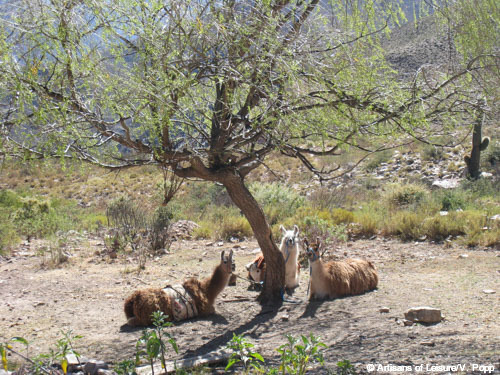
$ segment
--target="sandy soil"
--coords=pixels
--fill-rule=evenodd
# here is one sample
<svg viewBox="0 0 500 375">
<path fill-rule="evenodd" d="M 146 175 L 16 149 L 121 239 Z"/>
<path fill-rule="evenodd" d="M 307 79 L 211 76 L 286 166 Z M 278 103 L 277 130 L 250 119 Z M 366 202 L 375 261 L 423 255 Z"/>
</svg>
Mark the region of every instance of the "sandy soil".
<svg viewBox="0 0 500 375">
<path fill-rule="evenodd" d="M 300 286 L 294 295 L 301 303 L 284 303 L 277 309 L 262 308 L 255 300 L 257 292 L 248 290 L 248 283 L 239 279 L 236 287 L 227 287 L 216 303 L 217 314 L 207 319 L 197 319 L 175 325 L 170 331 L 177 340 L 180 351 L 176 358 L 208 353 L 226 345 L 234 333 L 243 334 L 258 347 L 259 351 L 271 365 L 279 360 L 275 349 L 286 341 L 284 335 L 316 334 L 328 347 L 325 351 L 326 366 L 313 371 L 318 374 L 336 370 L 336 362 L 347 359 L 364 373 L 367 364 L 424 365 L 446 365 L 467 364 L 493 364 L 499 372 L 500 344 L 499 312 L 500 308 L 500 252 L 496 250 L 477 250 L 425 243 L 405 243 L 376 239 L 350 242 L 328 252 L 338 258 L 363 257 L 372 260 L 379 269 L 380 281 L 378 290 L 363 295 L 329 301 L 308 303 L 306 294 L 309 274 L 303 269 Z M 160 287 L 192 276 L 206 277 L 217 263 L 221 249 L 234 248 L 237 273 L 245 277 L 244 265 L 254 257 L 256 242 L 210 244 L 206 241 L 180 241 L 173 244 L 170 253 L 149 259 L 145 271 L 137 273 L 137 259 L 125 254 L 113 260 L 106 255 L 102 241 L 97 238 L 80 238 L 73 241 L 68 248 L 70 259 L 56 267 L 48 267 L 48 257 L 39 243 L 22 246 L 9 257 L 0 258 L 0 340 L 4 342 L 14 336 L 21 336 L 29 340 L 31 355 L 49 350 L 61 336 L 61 330 L 84 336 L 74 344 L 82 355 L 113 363 L 134 357 L 136 342 L 142 332 L 124 325 L 123 300 L 135 289 L 150 286 Z M 406 328 L 400 321 L 408 308 L 422 305 L 440 308 L 446 319 L 439 324 L 430 326 L 416 325 Z M 380 307 L 389 307 L 390 313 L 379 313 Z M 496 294 L 487 294 L 483 290 L 495 290 Z"/>
</svg>

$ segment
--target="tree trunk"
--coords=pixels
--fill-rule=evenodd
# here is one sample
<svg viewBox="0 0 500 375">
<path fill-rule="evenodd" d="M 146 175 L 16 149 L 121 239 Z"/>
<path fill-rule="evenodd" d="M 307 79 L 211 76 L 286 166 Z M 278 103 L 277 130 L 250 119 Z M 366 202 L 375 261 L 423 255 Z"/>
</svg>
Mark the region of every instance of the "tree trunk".
<svg viewBox="0 0 500 375">
<path fill-rule="evenodd" d="M 227 190 L 232 200 L 245 216 L 251 225 L 253 232 L 262 251 L 266 262 L 266 274 L 264 282 L 264 287 L 259 297 L 260 303 L 276 303 L 281 302 L 285 279 L 285 263 L 282 255 L 272 238 L 272 232 L 263 212 L 258 203 L 244 184 L 243 178 L 236 174 L 226 177 L 221 181 Z"/>
</svg>

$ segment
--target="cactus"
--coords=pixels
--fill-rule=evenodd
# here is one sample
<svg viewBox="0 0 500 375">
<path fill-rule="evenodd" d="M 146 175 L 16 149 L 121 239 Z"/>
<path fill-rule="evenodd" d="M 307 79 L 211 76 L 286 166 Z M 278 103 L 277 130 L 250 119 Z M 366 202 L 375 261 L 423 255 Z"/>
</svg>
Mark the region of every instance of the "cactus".
<svg viewBox="0 0 500 375">
<path fill-rule="evenodd" d="M 472 179 L 478 179 L 481 173 L 480 168 L 480 153 L 488 147 L 490 139 L 488 137 L 482 138 L 482 126 L 485 120 L 485 114 L 481 107 L 478 116 L 474 124 L 472 138 L 472 148 L 470 156 L 465 156 L 464 160 L 467 166 L 468 177 Z"/>
<path fill-rule="evenodd" d="M 490 138 L 488 137 L 484 137 L 486 138 L 483 138 L 479 148 L 481 150 L 479 151 L 483 151 L 488 147 L 490 140 Z"/>
</svg>

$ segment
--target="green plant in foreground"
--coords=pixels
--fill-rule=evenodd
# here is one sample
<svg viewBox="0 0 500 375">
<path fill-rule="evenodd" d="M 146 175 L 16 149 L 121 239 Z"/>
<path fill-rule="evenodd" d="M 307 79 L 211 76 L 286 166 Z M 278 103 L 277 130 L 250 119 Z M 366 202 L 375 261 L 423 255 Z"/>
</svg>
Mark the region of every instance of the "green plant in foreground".
<svg viewBox="0 0 500 375">
<path fill-rule="evenodd" d="M 254 344 L 248 342 L 242 335 L 237 335 L 233 333 L 233 337 L 227 346 L 227 347 L 233 351 L 231 356 L 225 369 L 226 371 L 232 367 L 232 366 L 241 361 L 245 368 L 245 375 L 252 368 L 260 372 L 264 372 L 261 366 L 261 363 L 264 363 L 264 358 L 258 353 L 253 351 Z"/>
<path fill-rule="evenodd" d="M 144 330 L 142 337 L 137 342 L 136 346 L 137 350 L 136 355 L 136 365 L 140 364 L 140 357 L 145 356 L 150 364 L 153 375 L 154 375 L 154 368 L 153 364 L 155 359 L 160 358 L 162 368 L 165 369 L 166 365 L 165 355 L 166 351 L 166 342 L 170 343 L 175 352 L 178 353 L 178 349 L 176 341 L 168 332 L 165 332 L 165 328 L 172 326 L 171 322 L 166 321 L 167 316 L 165 316 L 162 311 L 157 311 L 152 314 L 154 328 L 152 329 Z M 144 349 L 138 349 L 143 345 Z"/>
<path fill-rule="evenodd" d="M 350 362 L 349 360 L 342 360 L 337 363 L 337 375 L 356 375 L 357 373 L 354 367 Z"/>
<path fill-rule="evenodd" d="M 132 360 L 125 360 L 120 362 L 114 367 L 114 371 L 119 375 L 137 375 L 137 373 L 135 370 L 136 366 L 134 361 Z"/>
<path fill-rule="evenodd" d="M 321 348 L 325 348 L 328 347 L 312 334 L 308 337 L 302 335 L 300 340 L 290 335 L 285 335 L 289 342 L 282 345 L 277 349 L 281 356 L 281 362 L 279 370 L 283 375 L 287 372 L 291 374 L 304 375 L 307 370 L 307 366 L 310 361 L 316 362 L 323 364 L 324 360 Z"/>
</svg>

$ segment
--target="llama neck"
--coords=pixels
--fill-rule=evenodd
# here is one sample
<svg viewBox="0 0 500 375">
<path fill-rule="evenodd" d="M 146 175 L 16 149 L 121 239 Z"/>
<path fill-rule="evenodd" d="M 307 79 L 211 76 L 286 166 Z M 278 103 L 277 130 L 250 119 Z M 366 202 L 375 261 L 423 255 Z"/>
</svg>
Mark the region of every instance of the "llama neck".
<svg viewBox="0 0 500 375">
<path fill-rule="evenodd" d="M 214 271 L 211 277 L 205 279 L 202 283 L 202 287 L 209 302 L 209 304 L 212 304 L 228 283 L 230 275 L 226 272 L 219 265 Z"/>
<path fill-rule="evenodd" d="M 320 278 L 324 276 L 326 272 L 322 261 L 318 259 L 310 264 L 311 273 L 311 277 L 314 277 L 312 276 L 313 274 L 315 278 Z"/>
<path fill-rule="evenodd" d="M 286 264 L 292 263 L 296 263 L 298 257 L 298 253 L 299 253 L 297 244 L 287 245 L 285 241 L 283 241 L 280 248 L 281 251 L 285 260 Z"/>
</svg>

